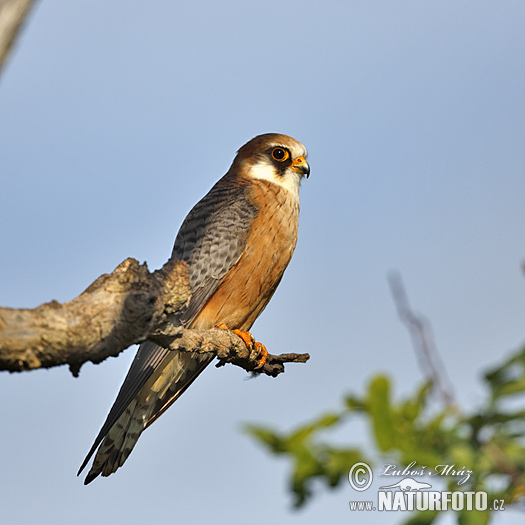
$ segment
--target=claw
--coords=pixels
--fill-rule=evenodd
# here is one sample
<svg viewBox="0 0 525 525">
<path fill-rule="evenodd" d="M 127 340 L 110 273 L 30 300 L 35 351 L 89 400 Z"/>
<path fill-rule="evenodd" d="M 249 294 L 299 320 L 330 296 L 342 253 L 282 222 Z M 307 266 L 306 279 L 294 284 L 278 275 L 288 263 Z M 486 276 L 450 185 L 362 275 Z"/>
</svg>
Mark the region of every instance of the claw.
<svg viewBox="0 0 525 525">
<path fill-rule="evenodd" d="M 254 336 L 249 332 L 235 329 L 231 330 L 242 339 L 246 345 L 249 350 L 255 350 L 257 354 L 256 366 L 254 370 L 259 369 L 263 367 L 267 360 L 268 352 L 266 348 L 262 343 L 256 342 Z M 217 328 L 228 330 L 228 327 L 224 324 L 220 324 Z"/>
<path fill-rule="evenodd" d="M 266 362 L 268 354 L 268 352 L 266 348 L 262 343 L 256 342 L 255 341 L 255 346 L 257 350 L 259 355 L 263 354 L 257 362 L 257 367 L 256 365 L 255 370 L 262 368 Z"/>
<path fill-rule="evenodd" d="M 242 331 L 241 331 L 237 329 L 231 330 L 240 337 L 245 343 L 248 349 L 250 349 L 254 347 L 257 343 L 256 344 L 255 339 L 253 336 L 250 332 Z"/>
</svg>

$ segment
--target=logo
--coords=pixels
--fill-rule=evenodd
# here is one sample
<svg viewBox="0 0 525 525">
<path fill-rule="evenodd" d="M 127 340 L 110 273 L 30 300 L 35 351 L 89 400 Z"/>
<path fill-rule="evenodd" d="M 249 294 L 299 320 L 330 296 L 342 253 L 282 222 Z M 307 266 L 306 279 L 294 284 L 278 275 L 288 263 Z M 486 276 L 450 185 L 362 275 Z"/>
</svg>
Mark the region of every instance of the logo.
<svg viewBox="0 0 525 525">
<path fill-rule="evenodd" d="M 484 491 L 477 491 L 461 490 L 463 484 L 469 479 L 473 472 L 465 467 L 459 469 L 454 465 L 439 465 L 431 469 L 424 466 L 417 466 L 415 461 L 400 470 L 395 464 L 384 465 L 382 471 L 379 476 L 395 476 L 403 478 L 393 483 L 380 486 L 377 492 L 377 501 L 364 501 L 356 500 L 349 502 L 350 511 L 381 511 L 385 512 L 394 511 L 460 511 L 467 510 L 486 511 L 488 507 L 488 494 Z M 349 483 L 353 490 L 361 493 L 369 489 L 372 484 L 374 477 L 371 467 L 366 463 L 360 462 L 353 465 L 349 472 Z M 454 477 L 458 486 L 458 490 L 450 491 L 443 491 L 433 490 L 433 484 L 415 479 L 419 476 L 425 476 L 429 478 L 433 476 L 445 476 Z M 504 500 L 494 500 L 490 509 L 499 511 L 504 510 Z"/>
<path fill-rule="evenodd" d="M 430 484 L 421 482 L 409 477 L 407 477 L 402 480 L 392 485 L 379 487 L 382 489 L 399 488 L 403 491 L 419 491 L 419 490 L 433 487 Z"/>
<path fill-rule="evenodd" d="M 373 479 L 373 475 L 372 470 L 368 464 L 363 462 L 359 462 L 354 464 L 351 468 L 349 472 L 349 482 L 352 488 L 357 491 L 361 492 L 367 490 L 372 483 Z"/>
</svg>

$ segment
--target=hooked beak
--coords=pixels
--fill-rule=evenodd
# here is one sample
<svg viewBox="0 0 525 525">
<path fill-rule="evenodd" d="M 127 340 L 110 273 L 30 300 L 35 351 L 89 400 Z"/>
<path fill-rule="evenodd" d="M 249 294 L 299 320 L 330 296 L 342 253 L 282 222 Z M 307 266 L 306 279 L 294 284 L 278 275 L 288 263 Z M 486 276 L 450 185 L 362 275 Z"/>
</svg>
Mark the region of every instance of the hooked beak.
<svg viewBox="0 0 525 525">
<path fill-rule="evenodd" d="M 308 179 L 310 172 L 310 167 L 305 158 L 301 156 L 293 160 L 291 166 L 293 170 L 299 172 Z"/>
</svg>

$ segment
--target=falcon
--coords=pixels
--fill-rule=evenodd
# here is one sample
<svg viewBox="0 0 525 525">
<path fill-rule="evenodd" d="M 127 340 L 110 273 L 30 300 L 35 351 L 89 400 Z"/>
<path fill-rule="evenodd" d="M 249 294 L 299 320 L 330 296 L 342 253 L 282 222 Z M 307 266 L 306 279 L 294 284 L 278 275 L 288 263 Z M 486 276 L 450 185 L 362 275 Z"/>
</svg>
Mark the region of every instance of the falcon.
<svg viewBox="0 0 525 525">
<path fill-rule="evenodd" d="M 297 241 L 299 209 L 299 190 L 303 177 L 309 177 L 310 167 L 306 160 L 307 151 L 301 143 L 286 135 L 270 133 L 255 137 L 239 149 L 230 169 L 190 211 L 178 232 L 171 257 L 188 263 L 191 295 L 188 305 L 178 319 L 182 327 L 194 329 L 226 328 L 235 331 L 249 346 L 254 340 L 248 331 L 271 299 L 291 258 Z M 214 356 L 180 351 L 170 351 L 147 341 L 141 344 L 114 404 L 80 469 L 79 475 L 96 452 L 93 463 L 84 483 L 88 484 L 100 475 L 109 476 L 125 463 L 142 432 L 169 408 L 192 383 L 211 361 Z M 267 353 L 263 345 L 257 342 L 261 366 Z"/>
</svg>

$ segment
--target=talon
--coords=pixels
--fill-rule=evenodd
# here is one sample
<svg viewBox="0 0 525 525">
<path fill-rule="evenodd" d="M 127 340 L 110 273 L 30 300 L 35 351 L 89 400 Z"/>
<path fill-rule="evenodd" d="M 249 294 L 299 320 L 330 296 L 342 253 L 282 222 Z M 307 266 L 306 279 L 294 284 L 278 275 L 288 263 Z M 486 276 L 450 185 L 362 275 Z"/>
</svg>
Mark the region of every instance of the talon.
<svg viewBox="0 0 525 525">
<path fill-rule="evenodd" d="M 248 349 L 252 349 L 255 345 L 256 344 L 255 340 L 253 336 L 250 332 L 242 331 L 236 329 L 232 330 L 232 331 L 240 337 L 245 343 Z"/>
<path fill-rule="evenodd" d="M 257 357 L 255 370 L 259 369 L 263 367 L 267 360 L 268 352 L 266 348 L 262 343 L 256 342 L 254 337 L 250 332 L 234 329 L 233 332 L 241 338 L 246 345 L 249 350 L 255 350 Z M 230 330 L 225 324 L 219 324 L 217 327 L 221 329 Z"/>
<path fill-rule="evenodd" d="M 259 369 L 263 367 L 267 360 L 268 352 L 266 348 L 262 343 L 256 342 L 255 341 L 255 346 L 257 350 L 259 355 L 263 354 L 257 362 L 257 367 L 256 365 L 255 370 Z"/>
<path fill-rule="evenodd" d="M 234 329 L 230 331 L 232 331 L 242 339 L 246 345 L 249 350 L 253 349 L 255 346 L 255 340 L 253 336 L 250 332 L 238 330 L 239 329 Z M 226 330 L 230 330 L 229 329 L 225 324 L 219 324 L 217 328 Z"/>
</svg>

